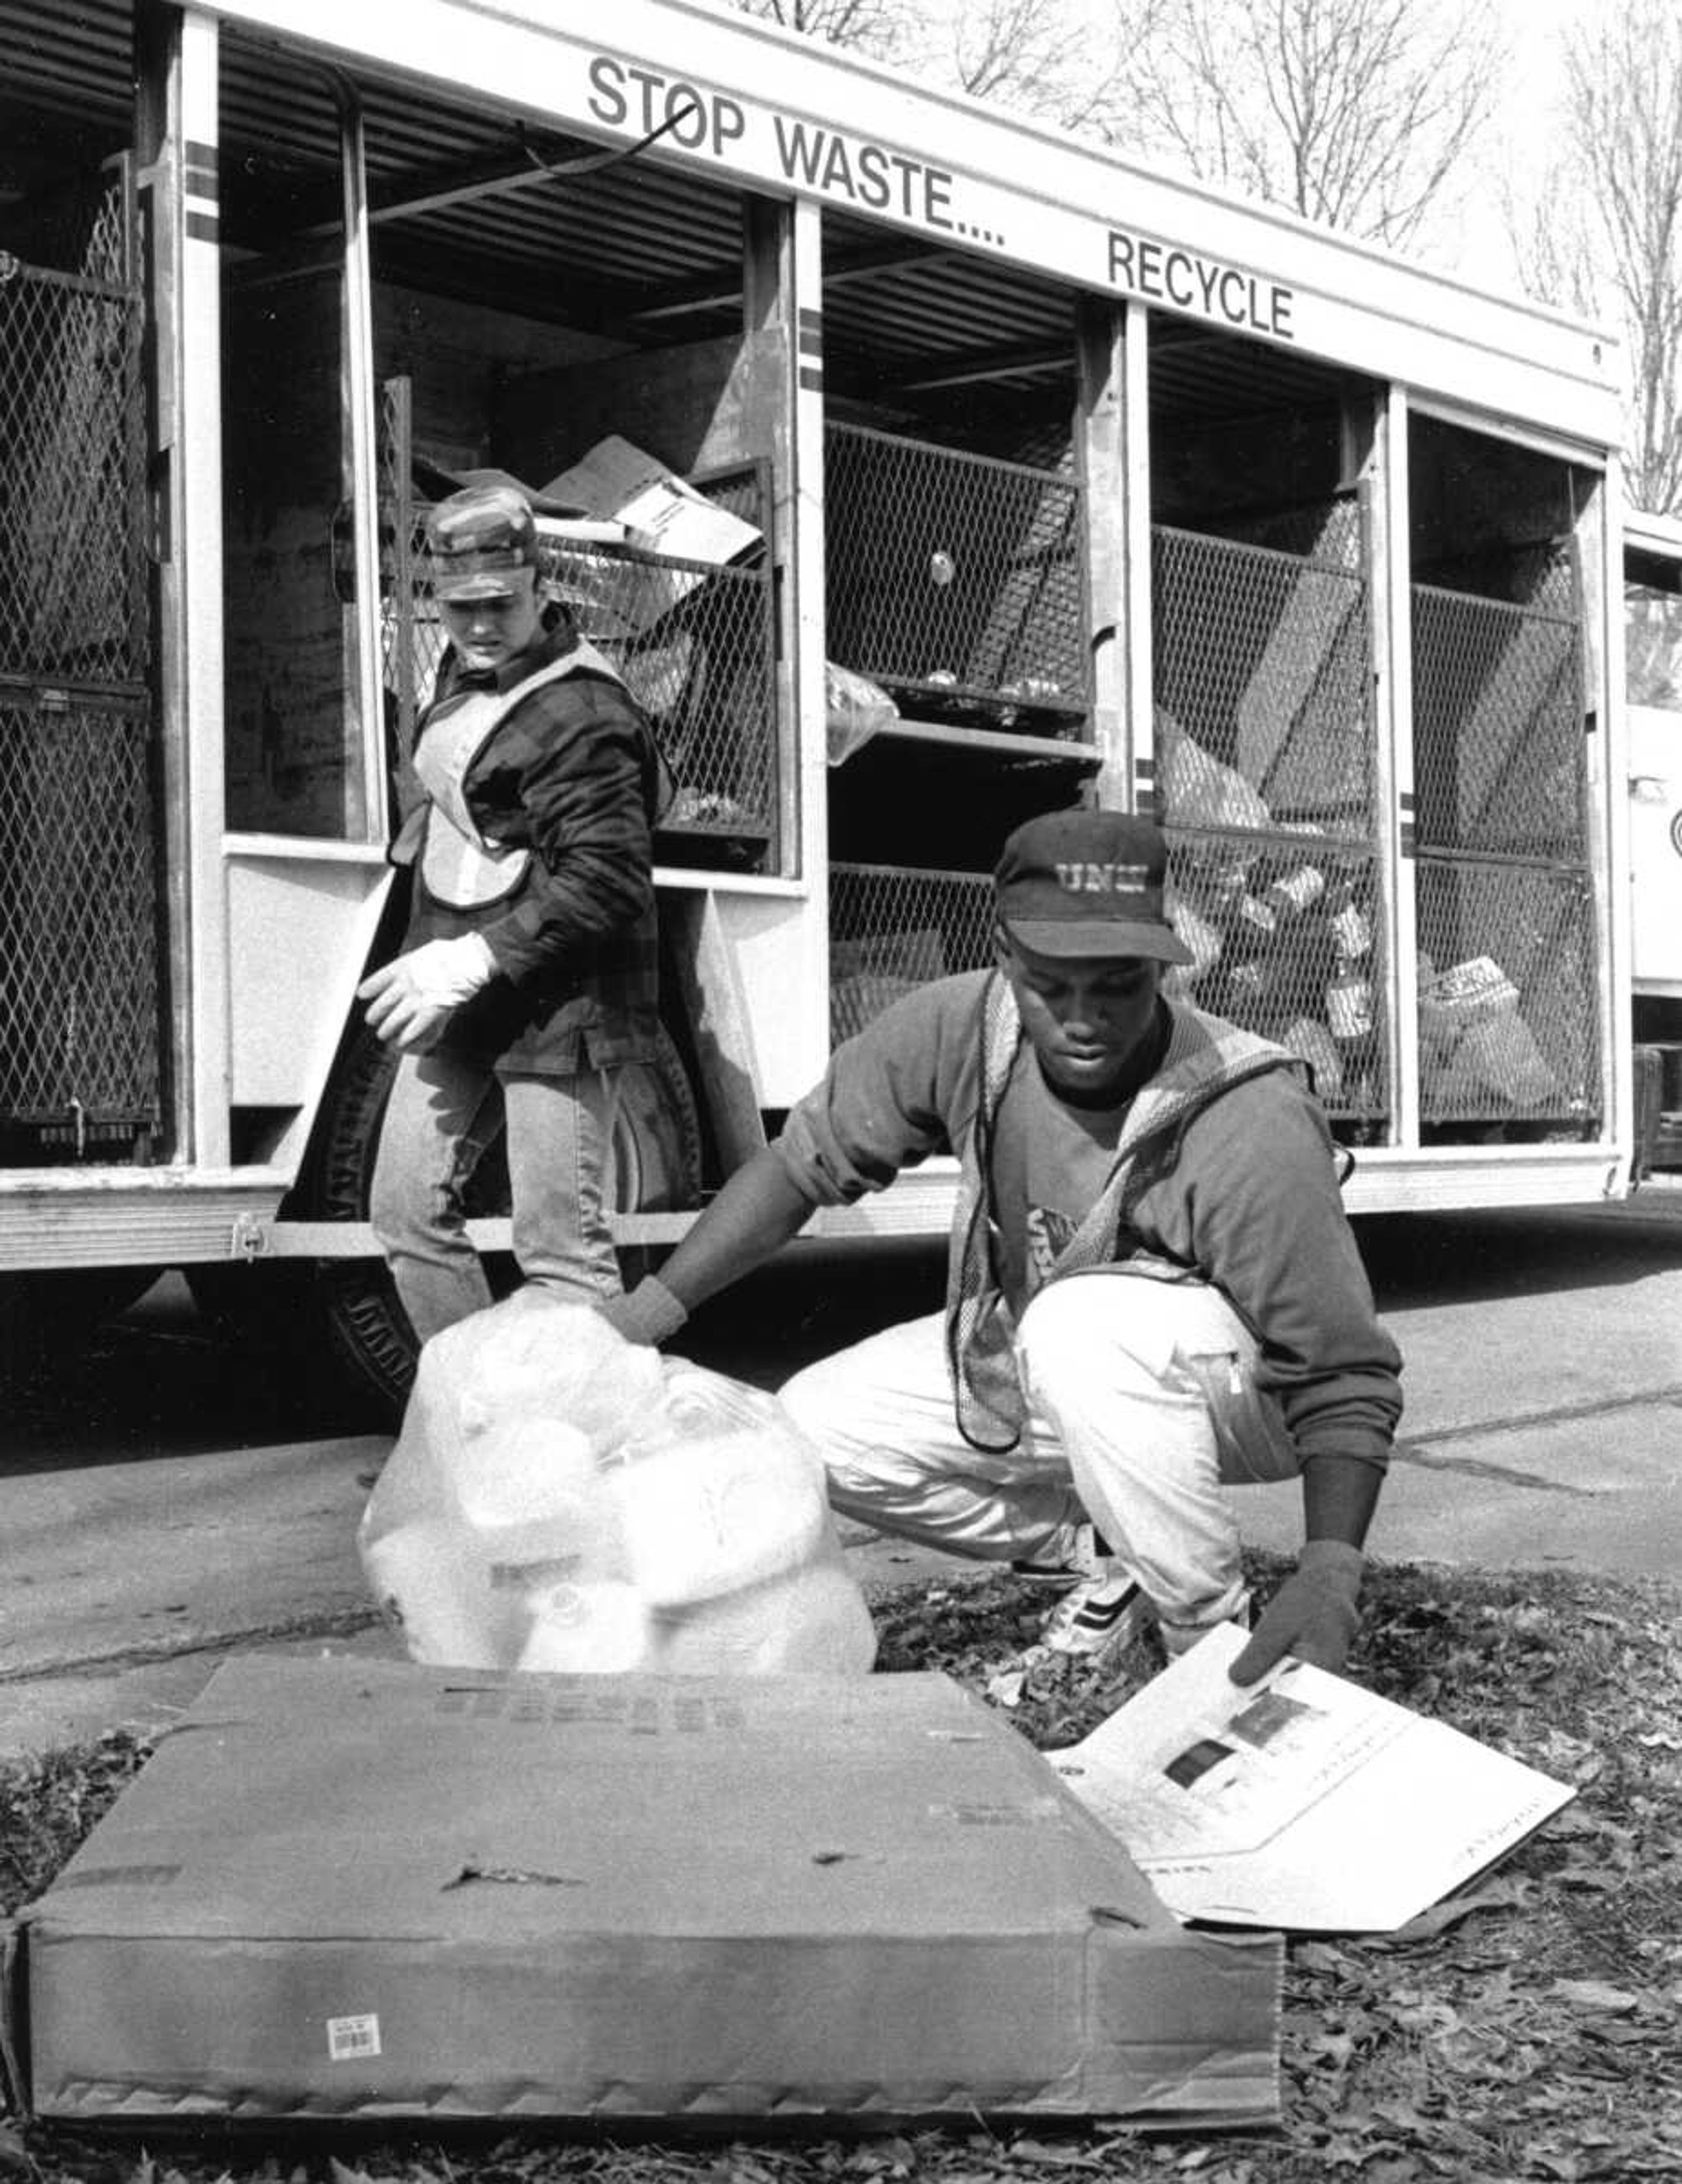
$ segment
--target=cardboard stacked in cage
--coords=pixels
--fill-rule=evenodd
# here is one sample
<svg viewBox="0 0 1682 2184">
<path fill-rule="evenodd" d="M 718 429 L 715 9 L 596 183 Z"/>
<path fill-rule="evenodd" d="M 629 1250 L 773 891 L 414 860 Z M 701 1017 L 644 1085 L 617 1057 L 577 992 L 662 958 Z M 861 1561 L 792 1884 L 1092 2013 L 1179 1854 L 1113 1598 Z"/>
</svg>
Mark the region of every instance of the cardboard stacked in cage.
<svg viewBox="0 0 1682 2184">
<path fill-rule="evenodd" d="M 1181 2124 L 1269 2121 L 1276 2116 L 1280 1955 L 1277 1936 L 1227 1941 L 1177 1925 L 1125 1853 L 1011 1726 L 940 1675 L 855 1679 L 524 1675 L 369 1661 L 248 1658 L 228 1663 L 46 1894 L 24 1914 L 11 1994 L 12 2062 L 37 2115 L 84 2123 L 195 2118 L 842 2118 L 1113 2115 Z"/>
<path fill-rule="evenodd" d="M 708 499 L 649 454 L 618 435 L 609 435 L 542 488 L 543 496 L 581 508 L 598 531 L 610 524 L 641 552 L 686 563 L 723 567 L 740 561 L 763 547 L 763 534 L 756 526 Z M 593 636 L 608 638 L 635 636 L 659 623 L 706 580 L 704 567 L 627 566 L 606 560 L 575 540 L 578 526 L 554 525 L 550 569 L 564 596 L 587 611 Z"/>
</svg>

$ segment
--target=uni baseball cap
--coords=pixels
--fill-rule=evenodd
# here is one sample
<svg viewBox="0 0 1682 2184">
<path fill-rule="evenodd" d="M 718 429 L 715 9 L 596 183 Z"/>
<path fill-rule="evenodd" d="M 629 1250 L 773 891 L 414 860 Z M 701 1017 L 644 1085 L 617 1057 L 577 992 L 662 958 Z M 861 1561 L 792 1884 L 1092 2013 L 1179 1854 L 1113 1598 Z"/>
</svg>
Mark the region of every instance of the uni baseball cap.
<svg viewBox="0 0 1682 2184">
<path fill-rule="evenodd" d="M 1078 809 L 1044 815 L 1020 825 L 1007 838 L 994 875 L 998 916 L 1012 939 L 1034 953 L 1056 957 L 1137 957 L 1182 965 L 1195 960 L 1168 923 L 1164 907 L 1168 848 L 1161 830 L 1151 821 L 1114 811 Z"/>
<path fill-rule="evenodd" d="M 527 499 L 512 485 L 472 485 L 448 496 L 429 511 L 427 537 L 434 596 L 442 600 L 454 601 L 505 595 L 514 588 L 513 577 L 521 569 L 537 567 L 537 535 L 534 514 Z"/>
</svg>

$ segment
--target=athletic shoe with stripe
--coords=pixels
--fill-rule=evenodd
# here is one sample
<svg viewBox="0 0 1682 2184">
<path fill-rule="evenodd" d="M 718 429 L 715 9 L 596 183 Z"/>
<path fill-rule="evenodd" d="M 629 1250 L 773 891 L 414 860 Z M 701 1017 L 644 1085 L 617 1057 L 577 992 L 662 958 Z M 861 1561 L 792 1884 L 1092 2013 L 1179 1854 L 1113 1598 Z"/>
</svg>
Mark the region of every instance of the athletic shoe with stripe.
<svg viewBox="0 0 1682 2184">
<path fill-rule="evenodd" d="M 1012 1560 L 1010 1566 L 1012 1575 L 1045 1590 L 1066 1591 L 1104 1573 L 1108 1566 L 1108 1546 L 1089 1522 L 1077 1527 L 1075 1551 L 1070 1559 L 1056 1562 L 1031 1558 Z"/>
<path fill-rule="evenodd" d="M 1071 1589 L 1050 1613 L 1042 1629 L 1040 1645 L 1050 1653 L 1088 1661 L 1123 1651 L 1145 1630 L 1150 1613 L 1140 1586 L 1117 1567 L 1110 1563 Z"/>
</svg>

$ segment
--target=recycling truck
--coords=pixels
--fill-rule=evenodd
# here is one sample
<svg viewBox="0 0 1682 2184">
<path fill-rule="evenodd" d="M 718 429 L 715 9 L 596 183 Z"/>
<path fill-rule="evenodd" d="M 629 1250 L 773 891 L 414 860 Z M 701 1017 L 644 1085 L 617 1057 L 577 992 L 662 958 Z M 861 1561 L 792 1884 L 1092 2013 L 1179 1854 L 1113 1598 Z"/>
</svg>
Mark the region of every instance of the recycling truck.
<svg viewBox="0 0 1682 2184">
<path fill-rule="evenodd" d="M 314 1311 L 370 1388 L 400 1395 L 414 1351 L 365 1217 L 390 1056 L 359 1023 L 356 986 L 398 944 L 404 903 L 387 847 L 415 794 L 409 752 L 442 645 L 422 550 L 426 509 L 469 476 L 511 476 L 541 510 L 544 581 L 638 694 L 672 783 L 656 841 L 666 1043 L 626 1088 L 614 1142 L 617 1238 L 627 1253 L 659 1252 L 817 1076 L 831 1048 L 916 983 L 987 959 L 991 864 L 1011 826 L 1083 801 L 1156 813 L 1168 833 L 1184 993 L 1300 1053 L 1352 1164 L 1351 1212 L 1596 1202 L 1630 1189 L 1680 1106 L 1676 713 L 1628 705 L 1617 355 L 1597 330 L 747 19 L 679 0 L 558 10 L 539 0 L 84 0 L 67 11 L 1 0 L 0 205 L 0 1329 L 64 1318 L 181 1268 L 207 1307 L 268 1324 Z M 944 1231 L 955 1174 L 938 1157 L 814 1231 L 862 1237 Z M 1633 592 L 1656 659 L 1682 543 L 1641 531 Z M 476 1240 L 506 1251 L 506 1184 L 493 1149 L 474 1183 Z M 1631 822 L 1667 912 L 1636 910 Z M 1631 720 L 1652 714 L 1656 755 L 1632 778 Z"/>
</svg>

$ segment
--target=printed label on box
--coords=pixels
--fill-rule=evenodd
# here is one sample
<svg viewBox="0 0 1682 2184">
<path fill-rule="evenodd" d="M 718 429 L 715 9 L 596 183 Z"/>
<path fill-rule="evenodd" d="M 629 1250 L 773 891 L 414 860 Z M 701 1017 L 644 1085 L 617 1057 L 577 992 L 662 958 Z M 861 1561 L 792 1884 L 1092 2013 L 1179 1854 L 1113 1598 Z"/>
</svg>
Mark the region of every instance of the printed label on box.
<svg viewBox="0 0 1682 2184">
<path fill-rule="evenodd" d="M 376 2058 L 382 2053 L 378 2015 L 368 2014 L 331 2018 L 326 2023 L 329 2058 L 335 2062 Z"/>
</svg>

